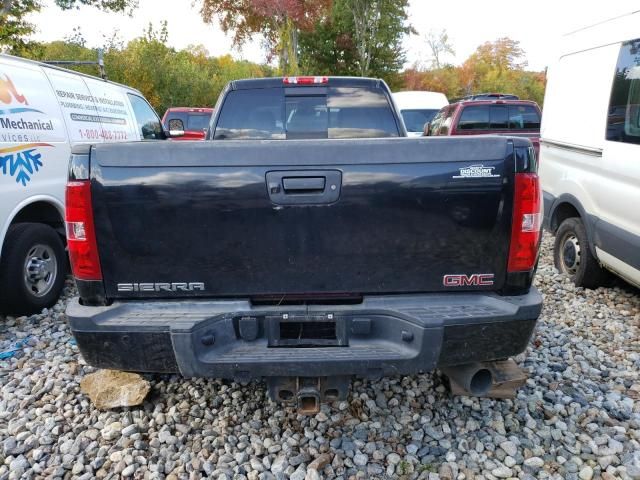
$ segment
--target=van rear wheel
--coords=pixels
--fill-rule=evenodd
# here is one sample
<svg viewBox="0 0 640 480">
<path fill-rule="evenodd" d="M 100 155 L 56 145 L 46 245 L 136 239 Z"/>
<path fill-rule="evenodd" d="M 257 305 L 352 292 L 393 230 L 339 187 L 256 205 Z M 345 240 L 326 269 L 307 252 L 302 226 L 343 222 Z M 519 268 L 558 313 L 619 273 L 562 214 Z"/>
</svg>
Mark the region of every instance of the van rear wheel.
<svg viewBox="0 0 640 480">
<path fill-rule="evenodd" d="M 0 308 L 3 313 L 22 315 L 36 313 L 43 309 L 53 305 L 59 297 L 65 282 L 66 266 L 66 261 L 63 243 L 57 232 L 51 226 L 35 223 L 20 223 L 10 227 L 5 238 L 0 265 Z"/>
<path fill-rule="evenodd" d="M 577 287 L 596 288 L 606 283 L 609 274 L 599 264 L 597 260 L 592 254 L 589 245 L 585 227 L 580 218 L 575 217 L 564 220 L 555 234 L 554 253 L 554 264 L 559 271 L 569 276 Z"/>
</svg>

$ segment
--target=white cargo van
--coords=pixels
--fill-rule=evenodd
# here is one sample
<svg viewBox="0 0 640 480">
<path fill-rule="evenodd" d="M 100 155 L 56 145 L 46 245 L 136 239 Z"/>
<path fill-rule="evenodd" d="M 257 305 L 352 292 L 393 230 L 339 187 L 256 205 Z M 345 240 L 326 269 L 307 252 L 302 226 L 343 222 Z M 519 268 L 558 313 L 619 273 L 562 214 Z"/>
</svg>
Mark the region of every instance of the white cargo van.
<svg viewBox="0 0 640 480">
<path fill-rule="evenodd" d="M 422 136 L 425 124 L 430 122 L 443 107 L 449 104 L 447 98 L 443 93 L 427 91 L 402 91 L 393 94 L 393 98 L 396 105 L 402 116 L 407 129 L 408 136 Z"/>
<path fill-rule="evenodd" d="M 555 236 L 555 263 L 558 269 L 571 277 L 576 285 L 593 288 L 601 284 L 606 270 L 611 271 L 633 284 L 640 286 L 640 11 L 629 14 L 566 35 L 556 63 L 550 67 L 541 128 L 540 174 L 544 193 L 545 225 Z"/>
<path fill-rule="evenodd" d="M 56 302 L 64 283 L 67 263 L 64 239 L 64 194 L 71 148 L 76 144 L 165 138 L 159 118 L 140 92 L 131 88 L 86 75 L 7 55 L 0 56 L 0 312 L 20 314 L 35 312 Z"/>
</svg>

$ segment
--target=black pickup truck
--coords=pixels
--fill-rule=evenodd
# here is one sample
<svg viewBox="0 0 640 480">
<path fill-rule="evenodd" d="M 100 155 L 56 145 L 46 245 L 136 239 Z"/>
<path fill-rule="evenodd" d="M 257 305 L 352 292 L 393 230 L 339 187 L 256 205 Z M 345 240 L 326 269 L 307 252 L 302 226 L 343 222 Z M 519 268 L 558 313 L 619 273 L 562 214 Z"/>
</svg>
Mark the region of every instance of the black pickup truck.
<svg viewBox="0 0 640 480">
<path fill-rule="evenodd" d="M 376 79 L 313 78 L 234 81 L 223 94 L 206 141 L 102 144 L 75 150 L 70 165 L 66 215 L 70 256 L 80 296 L 69 303 L 67 314 L 78 345 L 88 364 L 103 368 L 248 380 L 258 378 L 267 380 L 272 398 L 297 404 L 302 411 L 314 411 L 320 402 L 346 396 L 351 376 L 375 377 L 422 372 L 446 367 L 472 390 L 486 390 L 488 380 L 481 363 L 517 355 L 527 347 L 541 309 L 541 296 L 532 285 L 540 239 L 541 206 L 536 161 L 530 141 L 522 138 L 496 137 L 407 139 L 386 85 Z"/>
</svg>

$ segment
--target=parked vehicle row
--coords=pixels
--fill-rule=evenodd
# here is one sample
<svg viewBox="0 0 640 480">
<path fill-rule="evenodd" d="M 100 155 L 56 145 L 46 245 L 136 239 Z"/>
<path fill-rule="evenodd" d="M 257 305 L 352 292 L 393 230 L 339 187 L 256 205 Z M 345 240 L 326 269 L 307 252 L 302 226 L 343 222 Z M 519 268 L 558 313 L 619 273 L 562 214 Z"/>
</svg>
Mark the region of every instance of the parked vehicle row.
<svg viewBox="0 0 640 480">
<path fill-rule="evenodd" d="M 266 378 L 273 399 L 298 405 L 301 411 L 316 411 L 322 401 L 346 397 L 351 375 L 374 377 L 444 368 L 476 394 L 486 392 L 492 381 L 485 363 L 519 354 L 527 347 L 543 301 L 533 285 L 543 222 L 556 235 L 555 264 L 581 286 L 597 287 L 607 269 L 640 286 L 640 215 L 631 207 L 640 200 L 640 166 L 633 162 L 640 149 L 640 12 L 569 35 L 557 64 L 551 67 L 540 140 L 541 112 L 536 104 L 505 94 L 481 94 L 444 105 L 424 127 L 425 138 L 406 139 L 443 97 L 407 92 L 393 96 L 383 81 L 368 78 L 292 77 L 232 81 L 224 90 L 215 108 L 174 108 L 165 113 L 165 126 L 138 91 L 91 77 L 5 56 L 0 57 L 0 162 L 3 194 L 0 269 L 1 308 L 34 311 L 54 302 L 64 277 L 64 235 L 80 297 L 69 303 L 67 314 L 84 359 L 98 367 L 237 379 Z M 178 139 L 205 139 L 198 142 L 140 142 L 167 139 L 173 134 Z M 65 171 L 69 173 L 64 202 L 61 197 Z"/>
</svg>

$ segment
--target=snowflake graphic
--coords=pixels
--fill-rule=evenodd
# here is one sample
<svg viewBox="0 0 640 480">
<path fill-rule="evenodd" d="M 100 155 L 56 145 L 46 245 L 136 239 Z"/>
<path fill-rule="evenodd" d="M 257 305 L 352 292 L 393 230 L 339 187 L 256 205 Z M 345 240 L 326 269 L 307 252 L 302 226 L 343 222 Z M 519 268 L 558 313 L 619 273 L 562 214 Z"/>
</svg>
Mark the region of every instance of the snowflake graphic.
<svg viewBox="0 0 640 480">
<path fill-rule="evenodd" d="M 24 187 L 30 181 L 34 173 L 39 171 L 43 164 L 41 160 L 42 154 L 37 152 L 37 148 L 27 148 L 23 150 L 11 151 L 14 149 L 8 149 L 4 151 L 0 150 L 0 167 L 3 175 L 9 175 L 15 178 L 16 183 L 21 183 Z M 5 156 L 1 154 L 6 153 Z"/>
</svg>

